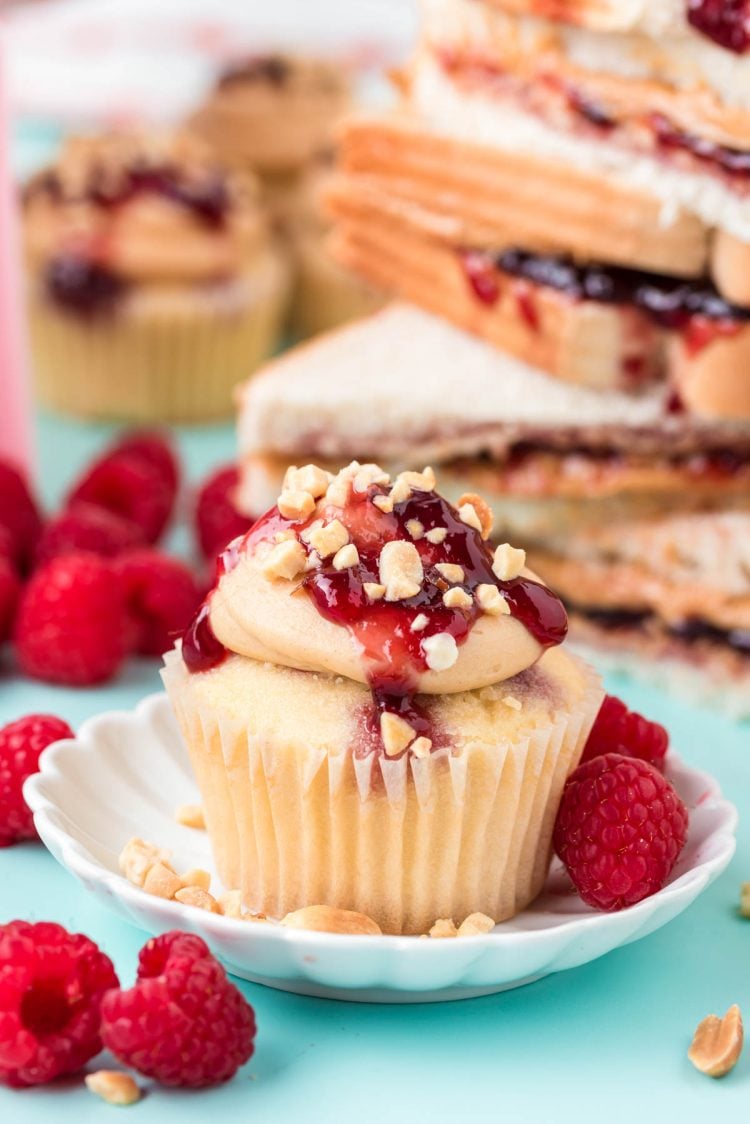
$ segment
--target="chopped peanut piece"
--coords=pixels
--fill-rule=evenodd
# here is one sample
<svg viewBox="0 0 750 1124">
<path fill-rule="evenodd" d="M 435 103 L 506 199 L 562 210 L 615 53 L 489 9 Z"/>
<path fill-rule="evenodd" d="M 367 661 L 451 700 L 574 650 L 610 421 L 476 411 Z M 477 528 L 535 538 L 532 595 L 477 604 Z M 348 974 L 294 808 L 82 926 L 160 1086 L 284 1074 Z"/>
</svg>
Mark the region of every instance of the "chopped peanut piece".
<svg viewBox="0 0 750 1124">
<path fill-rule="evenodd" d="M 333 559 L 333 566 L 338 572 L 352 567 L 358 565 L 359 561 L 359 554 L 357 548 L 354 544 L 350 543 L 338 549 Z"/>
<path fill-rule="evenodd" d="M 495 924 L 494 920 L 485 914 L 477 912 L 469 915 L 461 924 L 458 929 L 457 936 L 460 937 L 483 935 L 488 933 L 494 929 Z"/>
<path fill-rule="evenodd" d="M 381 583 L 386 586 L 385 601 L 396 601 L 413 597 L 419 592 L 424 575 L 421 559 L 416 547 L 412 543 L 400 540 L 386 542 L 381 551 L 379 561 L 379 574 Z"/>
<path fill-rule="evenodd" d="M 401 473 L 397 476 L 390 493 L 390 497 L 394 504 L 403 502 L 409 498 L 413 491 L 434 491 L 436 484 L 435 475 L 431 467 L 426 467 L 422 472 L 406 471 Z"/>
<path fill-rule="evenodd" d="M 194 868 L 189 870 L 180 876 L 181 886 L 184 888 L 193 886 L 206 891 L 210 889 L 211 877 L 210 872 L 199 868 Z"/>
<path fill-rule="evenodd" d="M 298 540 L 288 540 L 275 545 L 262 561 L 261 568 L 264 576 L 272 580 L 278 579 L 291 580 L 298 576 L 304 570 L 307 558 L 304 548 Z"/>
<path fill-rule="evenodd" d="M 505 695 L 502 700 L 503 704 L 507 707 L 514 710 L 519 711 L 522 709 L 522 702 L 514 696 L 510 695 Z"/>
<path fill-rule="evenodd" d="M 283 485 L 284 491 L 301 491 L 309 493 L 314 499 L 318 499 L 325 494 L 333 478 L 333 475 L 311 463 L 300 468 L 290 467 L 285 474 Z"/>
<path fill-rule="evenodd" d="M 459 498 L 458 503 L 459 516 L 464 505 L 468 505 L 472 507 L 474 512 L 478 519 L 480 532 L 483 539 L 486 540 L 490 537 L 493 526 L 493 516 L 491 508 L 482 497 L 475 493 L 465 493 Z M 473 522 L 468 525 L 477 526 Z"/>
<path fill-rule="evenodd" d="M 201 805 L 191 804 L 182 804 L 176 809 L 175 816 L 176 821 L 182 825 L 198 830 L 205 830 L 206 826 L 204 812 Z"/>
<path fill-rule="evenodd" d="M 448 633 L 438 633 L 424 639 L 421 645 L 427 665 L 431 670 L 438 671 L 447 670 L 455 664 L 458 658 L 458 649 L 454 637 Z"/>
<path fill-rule="evenodd" d="M 472 503 L 464 503 L 458 509 L 459 518 L 465 524 L 482 533 L 482 524 L 479 516 Z"/>
<path fill-rule="evenodd" d="M 452 608 L 469 609 L 473 604 L 473 598 L 468 592 L 459 587 L 452 587 L 443 594 L 442 599 L 444 605 L 448 608 Z"/>
<path fill-rule="evenodd" d="M 482 611 L 489 616 L 510 615 L 510 608 L 505 598 L 503 598 L 498 588 L 494 585 L 487 583 L 481 583 L 475 590 L 477 601 Z"/>
<path fill-rule="evenodd" d="M 287 914 L 281 921 L 281 926 L 350 935 L 381 935 L 382 931 L 373 919 L 361 913 L 323 905 L 310 905 Z"/>
<path fill-rule="evenodd" d="M 366 582 L 368 583 L 363 583 L 364 592 L 368 599 L 374 601 L 382 599 L 385 595 L 386 589 L 384 585 L 377 583 Z"/>
<path fill-rule="evenodd" d="M 148 893 L 168 900 L 173 898 L 183 885 L 179 875 L 164 863 L 158 862 L 151 867 L 146 876 L 142 888 Z"/>
<path fill-rule="evenodd" d="M 410 627 L 410 631 L 415 632 L 422 631 L 429 623 L 429 619 L 426 614 L 420 613 L 414 619 Z"/>
<path fill-rule="evenodd" d="M 750 882 L 744 882 L 741 887 L 739 912 L 742 917 L 750 918 Z"/>
<path fill-rule="evenodd" d="M 369 463 L 361 466 L 356 473 L 353 482 L 353 490 L 358 493 L 365 493 L 371 485 L 390 485 L 390 476 L 377 465 Z"/>
<path fill-rule="evenodd" d="M 492 569 L 498 579 L 502 581 L 508 581 L 518 577 L 525 565 L 526 559 L 525 551 L 512 547 L 508 542 L 498 546 L 495 550 Z"/>
<path fill-rule="evenodd" d="M 459 583 L 464 581 L 465 575 L 463 567 L 457 564 L 451 563 L 437 563 L 434 568 L 448 581 L 454 583 Z"/>
<path fill-rule="evenodd" d="M 439 527 L 431 529 L 424 534 L 427 541 L 434 545 L 441 545 L 447 536 L 447 528 Z"/>
<path fill-rule="evenodd" d="M 414 757 L 421 758 L 429 757 L 433 743 L 431 739 L 424 736 L 420 736 L 413 741 L 409 747 L 411 753 Z"/>
<path fill-rule="evenodd" d="M 302 521 L 308 518 L 315 507 L 315 501 L 312 495 L 308 492 L 300 490 L 285 490 L 280 495 L 277 502 L 278 510 L 283 517 L 298 521 Z"/>
<path fill-rule="evenodd" d="M 390 756 L 398 756 L 415 739 L 415 732 L 411 725 L 398 715 L 389 711 L 385 711 L 381 714 L 380 723 L 380 730 L 386 754 Z"/>
<path fill-rule="evenodd" d="M 191 906 L 215 913 L 219 913 L 220 909 L 219 905 L 215 898 L 208 892 L 196 886 L 188 886 L 178 890 L 174 896 L 176 900 L 182 904 Z"/>
<path fill-rule="evenodd" d="M 118 862 L 119 868 L 130 882 L 137 886 L 142 887 L 149 871 L 158 861 L 168 866 L 171 853 L 167 850 L 160 848 L 137 837 L 133 837 L 125 846 L 120 854 Z"/>
<path fill-rule="evenodd" d="M 424 535 L 424 525 L 417 519 L 409 519 L 406 524 L 406 528 L 410 536 L 414 540 L 420 540 Z"/>
<path fill-rule="evenodd" d="M 100 1097 L 106 1103 L 117 1106 L 127 1106 L 135 1103 L 140 1099 L 141 1093 L 140 1089 L 131 1075 L 125 1072 L 109 1070 L 100 1070 L 85 1076 L 85 1084 L 89 1091 Z"/>
<path fill-rule="evenodd" d="M 449 918 L 445 919 L 437 919 L 429 931 L 429 936 L 433 938 L 452 938 L 458 936 L 458 931 L 453 920 Z"/>
<path fill-rule="evenodd" d="M 715 1015 L 709 1015 L 698 1025 L 688 1052 L 688 1057 L 695 1067 L 708 1076 L 719 1078 L 729 1073 L 736 1063 L 742 1051 L 744 1038 L 743 1024 L 739 1006 L 734 1004 L 721 1019 Z"/>
<path fill-rule="evenodd" d="M 375 495 L 372 500 L 373 504 L 382 512 L 388 514 L 393 511 L 394 503 L 390 496 L 380 495 Z"/>
<path fill-rule="evenodd" d="M 309 530 L 309 541 L 311 545 L 323 559 L 335 554 L 349 542 L 349 534 L 343 523 L 339 519 L 335 519 L 330 522 L 319 527 L 313 524 Z"/>
<path fill-rule="evenodd" d="M 230 890 L 222 893 L 218 899 L 219 910 L 224 916 L 236 919 L 243 919 L 247 916 L 242 905 L 242 895 L 240 890 Z"/>
</svg>

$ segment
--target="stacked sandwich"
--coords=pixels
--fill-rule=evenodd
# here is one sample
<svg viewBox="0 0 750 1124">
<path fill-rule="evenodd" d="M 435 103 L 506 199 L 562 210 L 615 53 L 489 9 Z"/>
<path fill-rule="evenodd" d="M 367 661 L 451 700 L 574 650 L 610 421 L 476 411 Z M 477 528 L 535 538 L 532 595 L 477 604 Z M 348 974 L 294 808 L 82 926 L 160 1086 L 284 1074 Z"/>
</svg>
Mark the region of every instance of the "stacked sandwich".
<svg viewBox="0 0 750 1124">
<path fill-rule="evenodd" d="M 736 710 L 750 710 L 750 57 L 750 19 L 730 0 L 425 0 L 422 39 L 405 81 L 405 107 L 397 114 L 355 119 L 344 130 L 341 173 L 329 196 L 338 224 L 334 245 L 341 261 L 425 311 L 401 305 L 275 363 L 243 397 L 244 503 L 257 511 L 266 497 L 265 486 L 287 460 L 389 457 L 398 466 L 431 458 L 461 491 L 492 493 L 499 533 L 526 540 L 532 564 L 568 599 L 574 631 L 586 642 L 653 672 L 655 667 L 722 696 Z"/>
</svg>

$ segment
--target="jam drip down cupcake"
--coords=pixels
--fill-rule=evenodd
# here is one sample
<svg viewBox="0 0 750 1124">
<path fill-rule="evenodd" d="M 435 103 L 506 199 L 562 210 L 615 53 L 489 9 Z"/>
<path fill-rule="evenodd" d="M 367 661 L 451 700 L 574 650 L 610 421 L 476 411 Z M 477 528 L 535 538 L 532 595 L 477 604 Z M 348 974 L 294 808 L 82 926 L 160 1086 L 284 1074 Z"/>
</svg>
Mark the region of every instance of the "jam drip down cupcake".
<svg viewBox="0 0 750 1124">
<path fill-rule="evenodd" d="M 603 693 L 594 674 L 560 649 L 568 623 L 558 597 L 524 568 L 524 553 L 506 544 L 490 547 L 491 515 L 481 498 L 469 494 L 454 508 L 437 493 L 433 471 L 401 473 L 393 482 L 378 466 L 354 463 L 334 477 L 314 466 L 290 469 L 277 504 L 220 559 L 216 585 L 177 649 L 167 656 L 164 680 L 191 754 L 220 875 L 228 887 L 241 889 L 246 908 L 277 917 L 310 904 L 324 904 L 368 914 L 388 933 L 424 933 L 438 917 L 484 913 L 499 921 L 515 915 L 539 893 L 548 869 L 552 829 L 565 778 L 576 765 Z"/>
<path fill-rule="evenodd" d="M 201 420 L 230 413 L 232 386 L 272 351 L 279 330 L 287 286 L 286 268 L 271 240 L 256 182 L 251 176 L 223 173 L 195 140 L 129 133 L 69 140 L 55 165 L 34 177 L 24 192 L 24 233 L 33 357 L 40 396 L 47 405 L 84 416 L 140 419 Z"/>
</svg>

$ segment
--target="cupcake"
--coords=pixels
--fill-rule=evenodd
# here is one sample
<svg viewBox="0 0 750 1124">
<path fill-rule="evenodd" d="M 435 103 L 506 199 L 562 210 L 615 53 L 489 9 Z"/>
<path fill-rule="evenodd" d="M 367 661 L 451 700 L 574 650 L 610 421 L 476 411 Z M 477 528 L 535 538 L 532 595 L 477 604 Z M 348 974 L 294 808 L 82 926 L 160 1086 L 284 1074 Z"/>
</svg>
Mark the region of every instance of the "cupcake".
<svg viewBox="0 0 750 1124">
<path fill-rule="evenodd" d="M 566 634 L 566 614 L 557 596 L 524 568 L 524 554 L 506 544 L 491 550 L 489 508 L 475 495 L 464 497 L 456 509 L 437 493 L 432 471 L 402 473 L 392 481 L 378 466 L 353 463 L 334 477 L 313 466 L 290 469 L 277 504 L 227 550 L 219 562 L 217 582 L 182 641 L 165 659 L 164 681 L 182 730 L 199 785 L 218 870 L 225 887 L 240 890 L 245 908 L 274 918 L 316 904 L 365 913 L 386 933 L 425 934 L 437 918 L 485 914 L 499 922 L 517 914 L 540 892 L 549 866 L 553 824 L 566 777 L 576 765 L 603 695 L 596 674 L 558 647 Z"/>
<path fill-rule="evenodd" d="M 280 190 L 323 149 L 330 143 L 332 126 L 349 106 L 350 92 L 348 76 L 341 66 L 328 61 L 306 57 L 274 54 L 238 60 L 222 73 L 207 100 L 190 121 L 190 128 L 207 142 L 225 165 L 258 171 L 272 187 L 275 182 Z"/>
<path fill-rule="evenodd" d="M 295 273 L 289 321 L 290 330 L 296 338 L 306 338 L 337 327 L 346 322 L 374 312 L 386 302 L 385 294 L 340 265 L 332 256 L 327 245 L 330 225 L 325 216 L 322 199 L 331 176 L 332 159 L 329 154 L 322 154 L 307 170 L 302 178 L 295 206 L 289 210 L 288 223 L 290 251 L 295 265 Z"/>
<path fill-rule="evenodd" d="M 288 284 L 286 264 L 272 240 L 253 177 L 222 172 L 194 139 L 126 133 L 69 140 L 55 165 L 34 177 L 25 190 L 23 214 L 31 344 L 39 397 L 45 405 L 85 417 L 143 420 L 202 421 L 230 414 L 232 388 L 270 354 L 278 338 Z"/>
</svg>

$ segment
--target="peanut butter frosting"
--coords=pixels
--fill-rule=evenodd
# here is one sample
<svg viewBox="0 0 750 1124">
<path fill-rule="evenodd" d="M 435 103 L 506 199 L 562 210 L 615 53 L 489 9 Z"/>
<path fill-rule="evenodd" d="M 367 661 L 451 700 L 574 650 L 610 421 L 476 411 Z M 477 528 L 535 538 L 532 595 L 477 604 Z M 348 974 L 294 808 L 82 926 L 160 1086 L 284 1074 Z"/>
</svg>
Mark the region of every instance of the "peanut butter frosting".
<svg viewBox="0 0 750 1124">
<path fill-rule="evenodd" d="M 506 543 L 493 549 L 487 544 L 492 527 L 491 511 L 478 494 L 463 495 L 455 508 L 437 494 L 433 470 L 400 473 L 394 480 L 377 465 L 354 462 L 334 475 L 313 465 L 289 469 L 277 504 L 221 556 L 218 583 L 183 640 L 183 656 L 190 671 L 204 671 L 230 653 L 301 670 L 324 673 L 371 686 L 379 709 L 381 733 L 386 751 L 398 744 L 400 753 L 420 735 L 420 713 L 414 695 L 450 694 L 482 688 L 511 678 L 534 665 L 546 649 L 562 642 L 568 624 L 560 601 L 525 566 L 525 553 Z"/>
<path fill-rule="evenodd" d="M 224 280 L 240 274 L 267 245 L 266 223 L 260 206 L 257 184 L 251 175 L 225 172 L 207 156 L 204 145 L 181 134 L 171 136 L 126 132 L 100 136 L 71 138 L 64 146 L 56 164 L 34 177 L 26 188 L 24 199 L 24 231 L 26 258 L 33 273 L 44 273 L 57 262 L 71 260 L 93 263 L 123 283 L 197 283 Z"/>
</svg>

